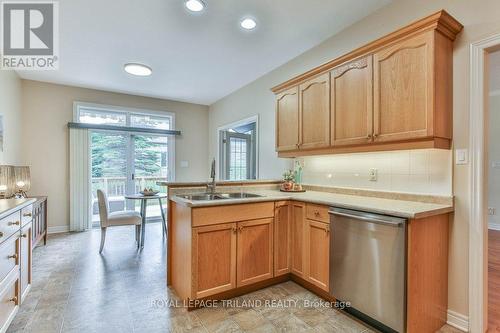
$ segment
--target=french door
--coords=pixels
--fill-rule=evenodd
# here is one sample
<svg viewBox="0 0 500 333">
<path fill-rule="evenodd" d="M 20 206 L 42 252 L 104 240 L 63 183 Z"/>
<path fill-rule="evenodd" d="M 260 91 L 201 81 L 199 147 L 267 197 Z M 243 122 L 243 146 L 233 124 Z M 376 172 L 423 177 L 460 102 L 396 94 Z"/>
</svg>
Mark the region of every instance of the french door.
<svg viewBox="0 0 500 333">
<path fill-rule="evenodd" d="M 146 188 L 149 189 L 160 190 L 155 182 L 170 179 L 169 138 L 165 136 L 149 134 L 109 131 L 92 130 L 89 150 L 91 163 L 92 219 L 94 225 L 99 224 L 98 206 L 96 193 L 98 189 L 102 190 L 107 194 L 109 203 L 109 212 L 128 210 L 140 211 L 140 200 L 125 200 L 126 195 L 137 193 Z M 160 219 L 161 213 L 158 202 L 151 200 L 148 205 L 147 212 L 148 220 Z"/>
</svg>

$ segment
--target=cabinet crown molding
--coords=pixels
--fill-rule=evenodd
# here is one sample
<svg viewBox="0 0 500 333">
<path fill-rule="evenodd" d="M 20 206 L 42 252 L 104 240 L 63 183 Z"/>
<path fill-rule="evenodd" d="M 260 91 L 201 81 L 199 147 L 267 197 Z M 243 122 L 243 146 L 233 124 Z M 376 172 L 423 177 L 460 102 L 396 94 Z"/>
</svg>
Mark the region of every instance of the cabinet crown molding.
<svg viewBox="0 0 500 333">
<path fill-rule="evenodd" d="M 273 93 L 277 94 L 298 84 L 303 81 L 328 71 L 341 64 L 366 55 L 401 39 L 409 37 L 427 30 L 435 30 L 439 32 L 447 38 L 454 41 L 459 32 L 463 29 L 463 25 L 448 13 L 444 9 L 440 11 L 414 22 L 387 35 L 356 49 L 351 52 L 312 69 L 270 89 Z"/>
</svg>

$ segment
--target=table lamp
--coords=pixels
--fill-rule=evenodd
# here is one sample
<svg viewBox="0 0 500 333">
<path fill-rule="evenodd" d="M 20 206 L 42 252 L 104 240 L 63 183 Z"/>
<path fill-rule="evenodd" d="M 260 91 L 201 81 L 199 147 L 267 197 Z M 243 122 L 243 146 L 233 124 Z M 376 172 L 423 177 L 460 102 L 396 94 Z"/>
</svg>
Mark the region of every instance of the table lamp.
<svg viewBox="0 0 500 333">
<path fill-rule="evenodd" d="M 14 168 L 13 166 L 5 165 L 0 165 L 0 199 L 4 199 L 12 197 L 15 189 Z"/>
<path fill-rule="evenodd" d="M 16 194 L 15 192 L 16 197 L 25 198 L 27 198 L 27 191 L 29 191 L 31 185 L 30 174 L 30 168 L 27 166 L 16 166 L 15 168 L 14 166 L 15 184 L 15 188 Z"/>
</svg>

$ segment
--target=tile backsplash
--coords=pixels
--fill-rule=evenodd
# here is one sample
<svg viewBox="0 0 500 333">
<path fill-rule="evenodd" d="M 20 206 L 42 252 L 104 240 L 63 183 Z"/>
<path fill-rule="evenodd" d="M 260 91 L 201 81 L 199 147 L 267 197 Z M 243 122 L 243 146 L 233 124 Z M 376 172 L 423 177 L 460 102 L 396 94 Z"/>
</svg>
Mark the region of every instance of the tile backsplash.
<svg viewBox="0 0 500 333">
<path fill-rule="evenodd" d="M 422 150 L 413 150 L 336 155 L 303 157 L 297 159 L 304 164 L 303 183 L 307 184 L 353 188 L 423 194 L 452 196 L 452 150 L 424 149 Z M 370 169 L 377 169 L 377 181 L 370 181 Z"/>
</svg>

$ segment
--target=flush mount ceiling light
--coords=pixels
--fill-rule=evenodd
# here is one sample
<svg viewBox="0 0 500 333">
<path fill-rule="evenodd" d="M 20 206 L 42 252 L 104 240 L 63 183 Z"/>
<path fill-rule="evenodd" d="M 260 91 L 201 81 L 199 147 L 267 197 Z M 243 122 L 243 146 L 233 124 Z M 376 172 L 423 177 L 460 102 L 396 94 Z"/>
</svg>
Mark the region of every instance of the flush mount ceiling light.
<svg viewBox="0 0 500 333">
<path fill-rule="evenodd" d="M 128 73 L 132 75 L 139 76 L 148 76 L 152 74 L 152 69 L 149 67 L 145 65 L 137 63 L 128 63 L 124 65 L 124 70 Z"/>
<path fill-rule="evenodd" d="M 257 22 L 254 19 L 250 18 L 244 18 L 240 23 L 240 25 L 243 29 L 248 30 L 252 30 L 257 26 Z"/>
<path fill-rule="evenodd" d="M 202 11 L 205 7 L 206 6 L 204 2 L 200 0 L 188 0 L 184 2 L 187 9 L 193 12 L 198 12 Z"/>
</svg>

